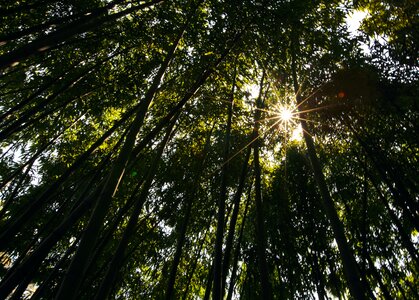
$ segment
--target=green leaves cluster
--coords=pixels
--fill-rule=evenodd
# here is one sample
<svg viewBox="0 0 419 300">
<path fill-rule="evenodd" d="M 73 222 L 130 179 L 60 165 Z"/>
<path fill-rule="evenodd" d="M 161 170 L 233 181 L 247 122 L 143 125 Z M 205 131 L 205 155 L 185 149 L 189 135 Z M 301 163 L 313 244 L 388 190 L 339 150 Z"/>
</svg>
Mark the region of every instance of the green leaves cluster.
<svg viewBox="0 0 419 300">
<path fill-rule="evenodd" d="M 340 298 L 417 299 L 418 295 L 418 154 L 417 53 L 417 5 L 415 1 L 319 1 L 113 0 L 65 1 L 0 1 L 0 298 L 62 299 L 210 299 L 257 299 L 267 295 L 274 299 L 321 299 Z M 309 135 L 314 142 L 314 153 L 322 172 L 324 182 L 353 261 L 364 298 L 354 293 L 333 218 L 325 205 L 321 182 L 313 169 L 313 153 L 307 152 Z M 306 124 L 304 139 L 290 141 L 291 132 L 279 131 L 278 107 L 300 100 L 291 124 Z M 347 33 L 346 17 L 353 8 L 369 11 L 357 37 Z M 360 41 L 380 40 L 363 53 Z"/>
</svg>

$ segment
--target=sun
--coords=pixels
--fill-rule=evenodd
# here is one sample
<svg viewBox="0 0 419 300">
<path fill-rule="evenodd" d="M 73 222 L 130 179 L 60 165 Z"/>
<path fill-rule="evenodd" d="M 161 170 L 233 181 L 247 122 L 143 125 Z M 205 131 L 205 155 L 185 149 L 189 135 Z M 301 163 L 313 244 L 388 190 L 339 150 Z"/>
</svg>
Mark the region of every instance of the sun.
<svg viewBox="0 0 419 300">
<path fill-rule="evenodd" d="M 279 117 L 281 121 L 285 123 L 286 122 L 290 122 L 293 117 L 293 113 L 291 109 L 287 107 L 281 107 L 279 111 Z"/>
<path fill-rule="evenodd" d="M 283 127 L 289 129 L 295 125 L 296 113 L 296 108 L 290 105 L 285 104 L 281 104 L 276 107 L 275 112 L 276 117 L 278 121 L 282 126 Z"/>
<path fill-rule="evenodd" d="M 285 104 L 281 104 L 276 107 L 275 112 L 275 116 L 276 122 L 279 126 L 278 128 L 279 130 L 293 141 L 301 141 L 302 137 L 302 131 L 301 126 L 298 121 L 298 115 L 297 108 L 294 106 Z"/>
</svg>

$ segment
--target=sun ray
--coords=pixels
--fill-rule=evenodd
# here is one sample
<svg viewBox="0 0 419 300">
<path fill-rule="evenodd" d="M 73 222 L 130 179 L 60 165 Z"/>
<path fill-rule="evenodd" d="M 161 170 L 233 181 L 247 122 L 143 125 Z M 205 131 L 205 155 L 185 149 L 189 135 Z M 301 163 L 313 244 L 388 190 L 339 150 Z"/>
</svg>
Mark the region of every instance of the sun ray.
<svg viewBox="0 0 419 300">
<path fill-rule="evenodd" d="M 299 117 L 295 117 L 295 119 L 299 120 L 303 120 L 304 121 L 313 123 L 318 124 L 323 124 L 319 121 L 313 120 Z"/>
<path fill-rule="evenodd" d="M 267 117 L 259 120 L 256 122 L 260 122 L 259 123 L 263 121 L 267 121 L 271 120 L 280 119 L 280 117 L 278 116 L 274 116 L 270 117 Z"/>
<path fill-rule="evenodd" d="M 250 140 L 229 156 L 227 160 L 220 165 L 220 168 L 228 163 L 258 139 L 263 138 L 269 139 L 271 144 L 274 136 L 272 129 L 276 127 L 285 134 L 282 136 L 285 138 L 284 149 L 286 152 L 287 142 L 294 136 L 300 135 L 299 141 L 303 136 L 306 133 L 312 137 L 311 133 L 301 127 L 301 121 L 311 122 L 317 124 L 321 124 L 319 121 L 311 120 L 307 118 L 302 118 L 300 113 L 307 113 L 317 111 L 327 107 L 321 107 L 298 111 L 301 105 L 307 101 L 322 88 L 323 85 L 319 87 L 308 96 L 304 98 L 301 102 L 297 104 L 283 103 L 278 105 L 272 109 L 254 108 L 269 115 L 255 122 L 262 123 L 268 121 L 268 125 L 263 132 L 259 132 L 257 136 Z M 299 88 L 298 94 L 302 93 L 302 85 Z M 224 99 L 220 101 L 227 102 Z M 298 131 L 301 133 L 296 133 Z M 287 97 L 287 99 L 291 100 Z"/>
<path fill-rule="evenodd" d="M 220 169 L 221 168 L 235 157 L 243 151 L 253 143 L 259 138 L 262 137 L 261 133 L 257 133 L 259 134 L 244 146 L 238 150 L 223 163 L 220 165 Z M 268 127 L 267 131 L 271 130 L 271 129 L 279 123 L 279 120 L 272 125 Z"/>
<path fill-rule="evenodd" d="M 257 108 L 257 110 L 268 113 L 274 113 L 277 111 L 265 109 L 259 108 Z"/>
<path fill-rule="evenodd" d="M 302 127 L 302 131 L 309 135 L 312 139 L 313 137 L 313 135 Z"/>
<path fill-rule="evenodd" d="M 306 78 L 303 78 L 301 81 L 301 83 L 298 88 L 298 89 L 295 94 L 298 95 L 300 95 L 302 90 L 302 88 L 306 80 Z"/>
<path fill-rule="evenodd" d="M 321 106 L 323 107 L 318 107 L 310 109 L 299 111 L 299 113 L 304 113 L 316 111 L 323 110 L 327 108 L 334 107 L 338 107 L 342 105 L 336 104 L 329 104 L 331 105 Z"/>
<path fill-rule="evenodd" d="M 298 108 L 304 103 L 307 101 L 320 90 L 326 85 L 326 83 L 322 83 L 322 84 L 306 97 L 301 101 L 297 104 L 296 108 Z"/>
</svg>

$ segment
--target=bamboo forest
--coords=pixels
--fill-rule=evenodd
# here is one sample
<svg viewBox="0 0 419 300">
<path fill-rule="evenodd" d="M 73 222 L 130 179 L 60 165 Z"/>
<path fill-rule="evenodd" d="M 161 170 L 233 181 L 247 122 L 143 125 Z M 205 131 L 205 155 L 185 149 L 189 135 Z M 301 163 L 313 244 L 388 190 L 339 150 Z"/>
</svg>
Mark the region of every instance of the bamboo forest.
<svg viewBox="0 0 419 300">
<path fill-rule="evenodd" d="M 413 0 L 0 0 L 0 299 L 95 299 L 212 299 L 279 300 L 286 299 L 341 300 L 378 299 L 419 299 L 419 2 Z"/>
</svg>

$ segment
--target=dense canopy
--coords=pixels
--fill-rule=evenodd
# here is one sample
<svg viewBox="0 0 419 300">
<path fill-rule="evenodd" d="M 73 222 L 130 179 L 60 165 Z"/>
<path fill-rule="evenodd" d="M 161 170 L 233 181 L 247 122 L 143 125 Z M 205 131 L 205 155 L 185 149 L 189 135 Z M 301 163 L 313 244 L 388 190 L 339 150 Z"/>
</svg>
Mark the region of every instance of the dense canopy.
<svg viewBox="0 0 419 300">
<path fill-rule="evenodd" d="M 418 27 L 419 2 L 412 0 L 357 1 L 331 0 L 0 0 L 0 299 L 358 299 L 419 299 L 419 176 Z M 358 31 L 351 29 L 356 16 L 362 16 Z"/>
</svg>

